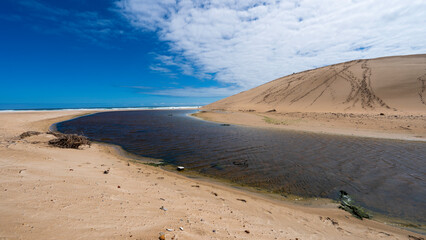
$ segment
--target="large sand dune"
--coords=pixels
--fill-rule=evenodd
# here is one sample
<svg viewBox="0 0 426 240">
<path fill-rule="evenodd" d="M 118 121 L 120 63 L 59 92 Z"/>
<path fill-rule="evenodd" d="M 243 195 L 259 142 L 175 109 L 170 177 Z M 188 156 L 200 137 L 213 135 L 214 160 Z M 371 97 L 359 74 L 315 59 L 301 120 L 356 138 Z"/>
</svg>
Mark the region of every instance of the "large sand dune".
<svg viewBox="0 0 426 240">
<path fill-rule="evenodd" d="M 426 113 L 426 54 L 421 55 L 399 56 L 364 60 L 356 60 L 302 72 L 283 77 L 246 91 L 205 106 L 204 109 L 220 109 L 234 111 L 247 111 L 266 112 L 274 109 L 278 112 L 314 112 L 365 113 L 377 112 L 410 113 Z"/>
</svg>

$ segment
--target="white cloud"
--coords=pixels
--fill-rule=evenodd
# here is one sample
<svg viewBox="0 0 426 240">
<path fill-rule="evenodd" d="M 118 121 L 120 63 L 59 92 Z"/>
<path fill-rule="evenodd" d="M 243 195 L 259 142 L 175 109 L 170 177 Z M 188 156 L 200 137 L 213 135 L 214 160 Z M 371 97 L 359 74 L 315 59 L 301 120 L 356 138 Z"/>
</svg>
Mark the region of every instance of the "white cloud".
<svg viewBox="0 0 426 240">
<path fill-rule="evenodd" d="M 426 53 L 426 19 L 423 15 L 426 11 L 426 0 L 390 0 L 386 1 L 368 0 L 293 0 L 288 1 L 260 0 L 241 1 L 219 0 L 202 1 L 198 0 L 163 1 L 149 0 L 121 0 L 118 4 L 122 11 L 135 27 L 158 32 L 160 40 L 170 43 L 170 49 L 174 57 L 161 59 L 165 65 L 178 65 L 185 73 L 205 77 L 214 76 L 214 80 L 243 89 L 247 89 L 285 75 L 304 70 L 354 59 L 406 54 Z"/>
<path fill-rule="evenodd" d="M 150 68 L 150 70 L 164 73 L 170 73 L 171 71 L 170 69 L 158 66 L 152 65 L 148 68 Z"/>
</svg>

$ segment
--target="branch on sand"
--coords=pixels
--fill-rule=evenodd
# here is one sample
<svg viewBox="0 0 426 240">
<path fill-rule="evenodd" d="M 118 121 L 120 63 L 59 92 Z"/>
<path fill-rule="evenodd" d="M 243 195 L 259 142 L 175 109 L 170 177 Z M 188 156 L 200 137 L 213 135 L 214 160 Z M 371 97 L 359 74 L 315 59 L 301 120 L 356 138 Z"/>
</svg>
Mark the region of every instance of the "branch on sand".
<svg viewBox="0 0 426 240">
<path fill-rule="evenodd" d="M 53 139 L 48 142 L 49 144 L 50 145 L 61 148 L 70 148 L 77 149 L 81 146 L 86 145 L 90 146 L 91 144 L 90 140 L 87 137 L 75 134 L 65 134 L 57 132 L 49 132 L 49 134 L 51 134 L 58 138 L 54 139 Z"/>
</svg>

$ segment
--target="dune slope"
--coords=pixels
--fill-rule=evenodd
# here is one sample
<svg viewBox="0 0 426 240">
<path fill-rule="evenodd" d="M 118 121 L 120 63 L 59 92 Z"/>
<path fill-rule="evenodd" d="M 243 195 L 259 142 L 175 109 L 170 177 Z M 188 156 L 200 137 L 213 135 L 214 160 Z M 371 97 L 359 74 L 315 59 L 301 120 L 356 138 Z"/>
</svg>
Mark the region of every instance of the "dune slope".
<svg viewBox="0 0 426 240">
<path fill-rule="evenodd" d="M 215 102 L 204 107 L 206 109 L 220 109 L 232 111 L 249 111 L 264 112 L 274 110 L 278 112 L 333 112 L 346 113 L 350 112 L 357 113 L 387 112 L 400 113 L 426 113 L 426 54 L 422 55 L 399 56 L 362 60 L 356 60 L 302 72 L 283 77 L 249 90 Z"/>
</svg>

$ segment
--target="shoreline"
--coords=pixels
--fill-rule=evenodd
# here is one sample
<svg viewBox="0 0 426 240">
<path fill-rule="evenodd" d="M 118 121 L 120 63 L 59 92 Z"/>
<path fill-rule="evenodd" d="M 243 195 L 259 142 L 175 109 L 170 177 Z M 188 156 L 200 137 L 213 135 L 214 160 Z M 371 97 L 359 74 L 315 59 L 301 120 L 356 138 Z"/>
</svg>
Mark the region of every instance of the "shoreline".
<svg viewBox="0 0 426 240">
<path fill-rule="evenodd" d="M 119 157 L 123 157 L 128 160 L 136 164 L 150 165 L 153 164 L 159 164 L 157 167 L 167 173 L 177 174 L 184 177 L 194 179 L 208 184 L 217 185 L 227 188 L 231 188 L 249 194 L 253 194 L 259 197 L 272 201 L 298 206 L 304 206 L 312 208 L 333 209 L 337 209 L 339 205 L 338 200 L 324 197 L 308 197 L 289 194 L 283 195 L 281 193 L 255 187 L 232 181 L 212 175 L 205 174 L 191 170 L 187 170 L 182 172 L 178 172 L 175 165 L 167 163 L 163 159 L 151 158 L 146 157 L 129 152 L 123 149 L 120 145 L 98 141 L 94 141 L 95 143 L 112 150 L 111 153 Z M 373 221 L 375 221 L 417 233 L 426 233 L 425 229 L 423 228 L 424 224 L 414 221 L 386 215 L 386 214 L 367 209 L 368 213 L 372 214 L 374 217 Z M 288 131 L 304 132 L 311 133 L 331 135 L 336 135 L 348 137 L 367 137 L 369 136 L 345 135 L 346 134 L 303 131 L 296 129 L 282 129 Z M 186 116 L 192 118 L 203 121 L 212 122 L 195 115 L 198 113 L 186 114 Z M 392 139 L 394 138 L 376 137 L 380 140 L 397 140 L 404 141 L 407 139 Z M 91 113 L 71 118 L 68 121 L 81 117 L 91 115 L 97 113 Z M 241 125 L 248 127 L 257 127 L 259 126 Z M 258 128 L 269 128 L 262 126 Z M 411 142 L 416 140 L 407 140 Z"/>
<path fill-rule="evenodd" d="M 426 117 L 419 116 L 417 126 L 422 130 L 404 132 L 399 129 L 391 129 L 392 126 L 382 127 L 383 119 L 379 119 L 372 115 L 360 114 L 352 114 L 353 116 L 361 118 L 366 118 L 370 117 L 367 122 L 369 128 L 363 128 L 344 121 L 356 121 L 360 119 L 354 120 L 342 117 L 331 118 L 326 115 L 333 115 L 337 113 L 266 113 L 225 111 L 209 110 L 205 110 L 201 109 L 201 111 L 191 115 L 201 120 L 227 124 L 231 124 L 250 127 L 254 127 L 270 129 L 277 129 L 289 131 L 295 131 L 309 133 L 355 137 L 360 137 L 392 140 L 411 141 L 426 142 L 426 129 L 422 121 L 426 121 Z M 323 117 L 323 119 L 318 119 L 318 115 Z M 350 115 L 348 114 L 339 113 L 343 115 Z M 400 123 L 391 123 L 395 125 Z M 296 117 L 291 115 L 299 115 Z M 284 116 L 288 114 L 291 116 Z"/>
<path fill-rule="evenodd" d="M 186 177 L 179 174 L 138 163 L 129 162 L 129 158 L 120 155 L 112 149 L 96 143 L 90 148 L 81 150 L 58 149 L 47 146 L 45 136 L 26 140 L 13 139 L 25 130 L 47 130 L 53 123 L 72 119 L 83 112 L 51 113 L 6 113 L 0 115 L 2 120 L 9 129 L 1 128 L 0 162 L 1 166 L 0 188 L 2 192 L 0 212 L 5 217 L 0 220 L 0 237 L 11 238 L 57 238 L 70 239 L 71 234 L 89 238 L 103 238 L 128 239 L 132 237 L 143 239 L 157 239 L 159 232 L 165 232 L 168 240 L 174 235 L 188 239 L 198 239 L 202 236 L 223 239 L 231 238 L 272 239 L 276 237 L 305 239 L 311 237 L 326 239 L 374 239 L 391 236 L 396 239 L 407 239 L 408 235 L 417 234 L 370 220 L 361 221 L 338 209 L 322 209 L 276 202 L 233 188 Z M 103 199 L 109 203 L 100 207 L 95 196 L 111 196 Z M 51 203 L 65 206 L 74 206 L 70 212 L 66 209 L 52 207 Z M 59 178 L 66 178 L 70 183 L 50 179 L 53 175 L 57 177 L 59 171 Z M 51 202 L 43 196 L 46 190 L 51 191 Z M 111 168 L 111 174 L 105 175 L 100 171 L 107 167 Z M 117 230 L 118 219 L 122 219 L 127 223 L 119 225 L 122 230 Z M 54 182 L 43 186 L 39 187 L 40 180 Z M 108 185 L 110 181 L 117 183 L 123 187 L 118 188 Z M 168 205 L 169 211 L 160 211 L 160 205 Z M 86 191 L 65 191 L 62 189 L 74 189 L 78 188 Z M 19 114 L 27 114 L 25 120 L 17 118 Z M 57 216 L 67 216 L 68 221 L 55 218 Z M 246 198 L 248 202 L 241 202 L 236 198 Z M 179 225 L 184 225 L 184 231 L 177 230 Z M 166 232 L 167 227 L 174 228 L 173 232 Z M 52 217 L 55 221 L 55 227 L 51 227 Z M 133 206 L 122 207 L 126 202 Z M 27 178 L 39 181 L 23 181 Z M 27 206 L 31 202 L 38 207 Z M 49 232 L 43 226 L 52 228 Z M 146 190 L 140 188 L 145 185 Z"/>
<path fill-rule="evenodd" d="M 182 172 L 178 172 L 176 169 L 176 165 L 168 164 L 161 159 L 149 158 L 128 152 L 118 145 L 114 144 L 94 141 L 94 143 L 103 147 L 109 151 L 109 153 L 120 158 L 124 161 L 130 162 L 139 166 L 147 166 L 154 167 L 166 174 L 170 174 L 192 180 L 205 185 L 215 188 L 219 188 L 227 190 L 232 190 L 238 193 L 256 197 L 260 199 L 280 205 L 307 208 L 313 209 L 332 210 L 339 210 L 340 203 L 338 201 L 331 198 L 319 197 L 306 197 L 289 194 L 283 195 L 280 193 L 231 181 L 226 179 L 211 175 L 203 174 L 196 171 L 186 170 Z M 422 226 L 424 225 L 414 221 L 394 217 L 381 213 L 370 210 L 366 211 L 374 217 L 368 221 L 373 221 L 415 233 L 425 235 L 426 231 Z M 154 166 L 151 164 L 159 164 L 158 166 Z"/>
</svg>

